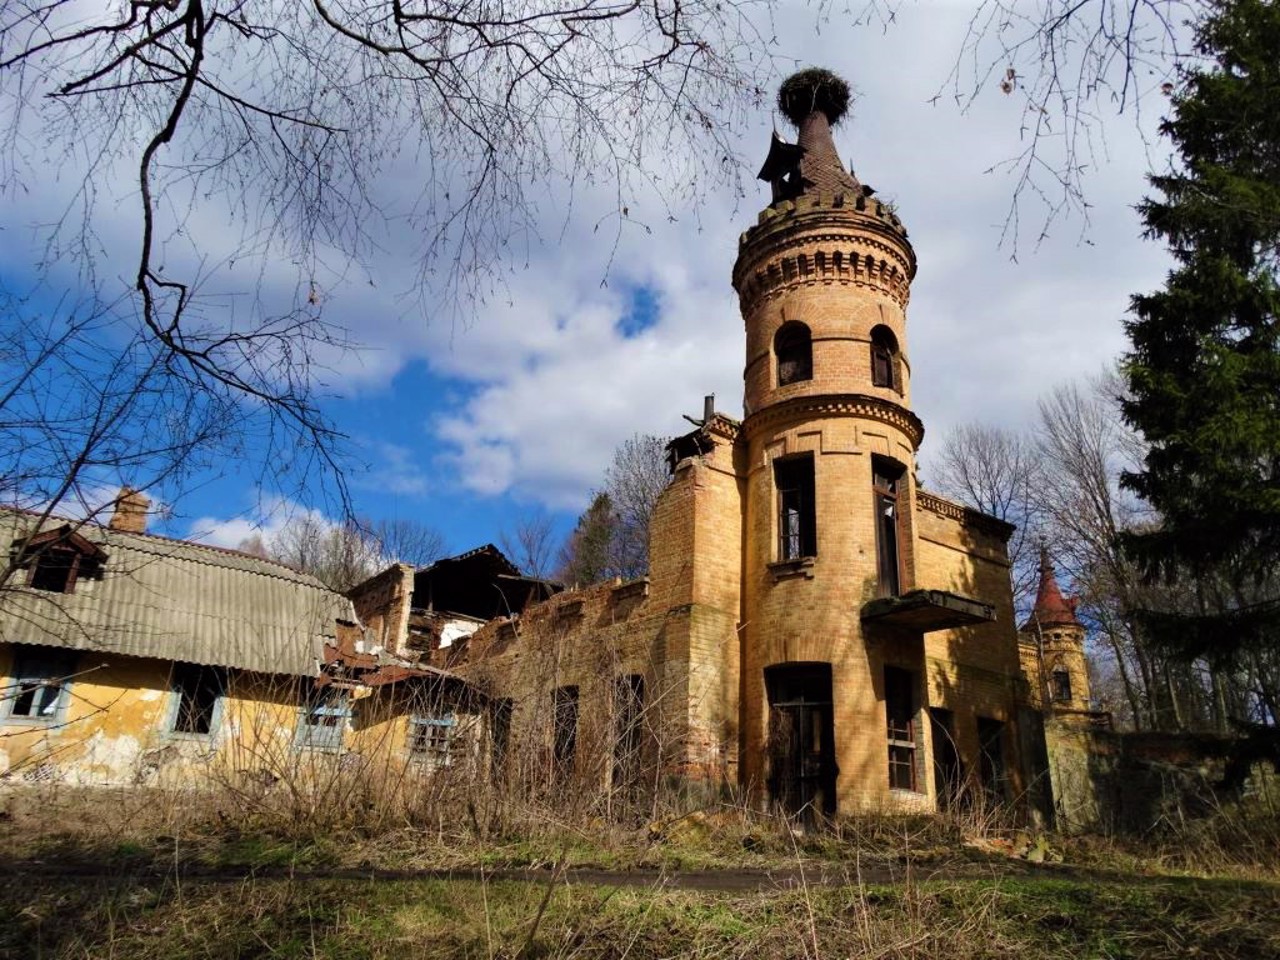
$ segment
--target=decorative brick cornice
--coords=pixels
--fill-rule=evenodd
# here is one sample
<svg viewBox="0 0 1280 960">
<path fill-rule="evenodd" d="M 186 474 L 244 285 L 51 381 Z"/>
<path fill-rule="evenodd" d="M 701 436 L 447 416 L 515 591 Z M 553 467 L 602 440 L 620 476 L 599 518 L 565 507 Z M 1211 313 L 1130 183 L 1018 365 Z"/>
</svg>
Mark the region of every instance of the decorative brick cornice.
<svg viewBox="0 0 1280 960">
<path fill-rule="evenodd" d="M 742 426 L 742 422 L 717 412 L 711 419 L 704 424 L 704 430 L 708 433 L 713 434 L 731 442 L 737 438 Z"/>
<path fill-rule="evenodd" d="M 739 255 L 734 267 L 732 282 L 739 295 L 744 314 L 749 313 L 761 297 L 774 296 L 802 285 L 840 283 L 877 289 L 904 309 L 909 299 L 910 283 L 916 271 L 916 258 L 904 233 L 883 220 L 845 208 L 830 208 L 801 197 L 799 209 L 789 200 L 768 208 L 762 216 L 771 215 L 768 220 L 741 235 Z"/>
<path fill-rule="evenodd" d="M 749 272 L 739 271 L 734 277 L 744 315 L 749 315 L 760 299 L 785 293 L 802 286 L 837 283 L 870 288 L 884 294 L 905 310 L 910 294 L 909 279 L 898 264 L 900 260 L 890 248 L 863 239 L 836 234 L 828 236 L 804 237 L 804 245 L 809 246 L 816 242 L 826 244 L 827 248 L 809 252 L 786 253 L 768 258 L 754 258 L 757 268 Z M 868 247 L 889 255 L 878 258 L 873 254 L 865 252 Z"/>
<path fill-rule="evenodd" d="M 916 502 L 919 507 L 935 514 L 981 531 L 998 538 L 1003 542 L 1007 542 L 1016 529 L 1015 525 L 921 489 L 916 490 Z"/>
<path fill-rule="evenodd" d="M 821 419 L 835 417 L 854 417 L 877 421 L 895 427 L 907 436 L 914 449 L 918 449 L 924 435 L 924 425 L 913 412 L 898 403 L 865 394 L 824 394 L 813 396 L 800 396 L 766 406 L 747 417 L 742 426 L 743 432 L 749 436 L 763 428 L 772 426 L 781 421 Z"/>
</svg>

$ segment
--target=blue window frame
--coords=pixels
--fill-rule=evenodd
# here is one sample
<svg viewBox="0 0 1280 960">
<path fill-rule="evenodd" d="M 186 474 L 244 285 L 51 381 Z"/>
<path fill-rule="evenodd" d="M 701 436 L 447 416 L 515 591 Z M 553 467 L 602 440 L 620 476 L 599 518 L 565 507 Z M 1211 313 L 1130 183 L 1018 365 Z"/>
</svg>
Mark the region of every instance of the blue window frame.
<svg viewBox="0 0 1280 960">
<path fill-rule="evenodd" d="M 348 721 L 351 715 L 349 692 L 329 687 L 317 689 L 312 687 L 304 690 L 304 701 L 300 714 L 295 739 L 295 746 L 301 749 L 307 749 L 336 752 L 342 749 Z"/>
<path fill-rule="evenodd" d="M 427 761 L 434 766 L 447 766 L 453 763 L 461 743 L 457 735 L 457 717 L 451 713 L 442 715 L 415 715 L 411 717 L 408 738 L 408 751 L 411 757 Z"/>
<path fill-rule="evenodd" d="M 15 653 L 11 684 L 6 685 L 3 692 L 3 717 L 10 722 L 44 724 L 59 723 L 64 718 L 69 694 L 70 679 L 76 670 L 77 654 L 67 651 L 19 648 Z"/>
</svg>

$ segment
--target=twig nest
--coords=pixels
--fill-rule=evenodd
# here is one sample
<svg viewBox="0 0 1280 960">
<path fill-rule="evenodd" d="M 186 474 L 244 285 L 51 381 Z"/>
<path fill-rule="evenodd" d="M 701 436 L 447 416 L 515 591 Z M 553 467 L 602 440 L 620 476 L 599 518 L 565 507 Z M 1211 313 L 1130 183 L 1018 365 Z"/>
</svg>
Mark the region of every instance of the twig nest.
<svg viewBox="0 0 1280 960">
<path fill-rule="evenodd" d="M 795 73 L 783 82 L 778 92 L 778 109 L 797 127 L 811 112 L 818 111 L 824 113 L 830 124 L 835 125 L 847 112 L 851 97 L 850 88 L 846 81 L 831 71 L 821 68 L 810 68 Z"/>
</svg>

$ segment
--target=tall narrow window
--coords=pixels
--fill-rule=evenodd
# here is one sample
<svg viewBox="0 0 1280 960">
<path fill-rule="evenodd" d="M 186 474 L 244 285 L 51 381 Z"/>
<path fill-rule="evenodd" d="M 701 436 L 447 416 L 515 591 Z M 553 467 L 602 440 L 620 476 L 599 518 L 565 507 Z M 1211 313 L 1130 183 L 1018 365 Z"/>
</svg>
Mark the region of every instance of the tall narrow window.
<svg viewBox="0 0 1280 960">
<path fill-rule="evenodd" d="M 892 789 L 917 790 L 916 767 L 916 723 L 915 714 L 914 675 L 911 671 L 894 667 L 886 667 L 884 672 L 888 749 L 888 764 L 889 784 Z"/>
<path fill-rule="evenodd" d="M 1068 702 L 1072 700 L 1071 680 L 1069 672 L 1065 669 L 1059 668 L 1052 671 L 1052 697 L 1055 702 Z"/>
<path fill-rule="evenodd" d="M 1004 723 L 993 718 L 977 717 L 977 728 L 979 743 L 979 773 L 982 786 L 990 799 L 997 801 L 1005 799 L 1007 777 L 1004 753 Z"/>
<path fill-rule="evenodd" d="M 75 655 L 57 650 L 20 650 L 16 655 L 13 671 L 13 684 L 3 691 L 3 700 L 8 706 L 7 715 L 12 718 L 49 723 L 56 721 L 66 701 L 66 686 L 75 669 Z"/>
<path fill-rule="evenodd" d="M 489 709 L 490 735 L 490 774 L 492 779 L 500 782 L 505 778 L 510 739 L 513 708 L 514 704 L 511 699 L 504 698 L 492 702 Z"/>
<path fill-rule="evenodd" d="M 573 770 L 576 752 L 579 698 L 577 685 L 556 688 L 553 694 L 553 723 L 554 727 L 553 756 L 556 772 L 560 775 L 566 775 Z"/>
<path fill-rule="evenodd" d="M 872 382 L 874 386 L 893 388 L 897 387 L 897 374 L 898 346 L 896 337 L 887 326 L 877 325 L 871 332 L 871 362 Z"/>
<path fill-rule="evenodd" d="M 614 688 L 614 754 L 613 781 L 615 787 L 621 787 L 635 780 L 640 771 L 645 693 L 644 676 L 636 674 L 616 678 Z"/>
<path fill-rule="evenodd" d="M 774 349 L 776 358 L 779 386 L 812 379 L 812 345 L 810 329 L 804 324 L 797 321 L 791 321 L 781 325 L 774 338 Z"/>
<path fill-rule="evenodd" d="M 779 544 L 778 559 L 783 561 L 816 556 L 816 523 L 814 461 L 811 453 L 802 456 L 774 461 L 774 474 L 777 493 Z"/>
<path fill-rule="evenodd" d="M 171 732 L 199 736 L 208 736 L 215 730 L 219 704 L 226 688 L 226 671 L 220 668 L 186 663 L 175 663 L 172 674 L 171 688 L 174 701 L 170 727 Z"/>
<path fill-rule="evenodd" d="M 901 592 L 899 536 L 900 525 L 899 492 L 905 470 L 900 464 L 885 458 L 873 457 L 873 477 L 877 556 L 878 596 L 883 597 L 897 596 Z"/>
</svg>

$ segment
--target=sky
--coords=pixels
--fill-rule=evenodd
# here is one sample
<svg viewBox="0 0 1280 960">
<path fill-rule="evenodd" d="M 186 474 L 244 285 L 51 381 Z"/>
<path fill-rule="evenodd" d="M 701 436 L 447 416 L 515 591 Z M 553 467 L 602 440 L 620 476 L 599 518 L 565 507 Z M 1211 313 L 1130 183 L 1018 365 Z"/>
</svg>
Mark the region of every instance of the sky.
<svg viewBox="0 0 1280 960">
<path fill-rule="evenodd" d="M 599 484 L 615 447 L 637 432 L 671 437 L 690 428 L 681 415 L 700 415 L 703 395 L 714 393 L 719 411 L 741 415 L 743 328 L 730 278 L 739 236 L 768 202 L 768 185 L 753 179 L 774 128 L 790 133 L 768 98 L 731 137 L 744 175 L 741 195 L 728 186 L 706 189 L 695 205 L 641 190 L 627 196 L 621 217 L 617 191 L 606 181 L 549 188 L 532 214 L 539 229 L 494 295 L 460 314 L 444 306 L 444 293 L 408 296 L 411 252 L 421 246 L 408 219 L 386 225 L 381 255 L 325 283 L 322 314 L 359 347 L 325 359 L 324 410 L 350 439 L 359 466 L 347 476 L 356 513 L 374 519 L 411 519 L 439 529 L 454 552 L 495 540 L 521 516 L 543 511 L 565 533 Z M 1027 99 L 1000 90 L 997 75 L 981 83 L 966 110 L 957 105 L 947 82 L 963 43 L 973 4 L 924 2 L 898 5 L 893 21 L 857 24 L 847 12 L 803 5 L 779 12 L 773 21 L 780 72 L 812 64 L 828 67 L 851 81 L 856 102 L 834 136 L 844 161 L 899 212 L 920 260 L 907 317 L 914 407 L 926 425 L 920 475 L 929 484 L 929 458 L 949 429 L 967 421 L 1022 428 L 1035 417 L 1037 398 L 1058 384 L 1094 374 L 1122 354 L 1127 298 L 1158 286 L 1168 265 L 1161 248 L 1143 239 L 1134 205 L 1142 198 L 1147 170 L 1167 164 L 1167 149 L 1153 137 L 1162 104 L 1153 75 L 1144 116 L 1119 115 L 1106 103 L 1084 176 L 1088 212 L 1066 212 L 1040 236 L 1045 210 L 1024 192 L 1017 243 L 1005 231 L 1016 179 L 1000 165 L 1026 148 Z M 214 463 L 186 491 L 174 495 L 156 529 L 225 546 L 277 529 L 290 510 L 313 508 L 332 516 L 327 500 L 263 490 L 251 462 Z M 12 287 L 34 278 L 44 252 L 40 227 L 69 197 L 71 178 L 59 177 L 34 190 L 0 196 L 2 277 Z M 192 226 L 209 245 L 235 248 L 236 226 L 207 217 Z M 122 212 L 103 232 L 126 247 L 138 224 Z M 415 177 L 413 158 L 405 157 L 382 186 L 392 192 Z M 264 270 L 265 283 L 288 283 Z"/>
</svg>

